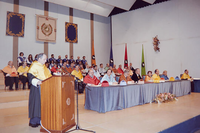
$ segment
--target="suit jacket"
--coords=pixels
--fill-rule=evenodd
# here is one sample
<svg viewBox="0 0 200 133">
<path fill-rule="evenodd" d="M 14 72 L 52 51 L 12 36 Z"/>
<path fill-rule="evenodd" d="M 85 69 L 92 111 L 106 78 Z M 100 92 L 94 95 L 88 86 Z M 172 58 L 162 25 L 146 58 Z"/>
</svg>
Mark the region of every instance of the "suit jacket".
<svg viewBox="0 0 200 133">
<path fill-rule="evenodd" d="M 138 75 L 135 73 L 134 73 L 131 78 L 133 79 L 131 80 L 134 80 L 136 82 L 141 79 L 142 79 L 140 75 L 136 76 Z"/>
</svg>

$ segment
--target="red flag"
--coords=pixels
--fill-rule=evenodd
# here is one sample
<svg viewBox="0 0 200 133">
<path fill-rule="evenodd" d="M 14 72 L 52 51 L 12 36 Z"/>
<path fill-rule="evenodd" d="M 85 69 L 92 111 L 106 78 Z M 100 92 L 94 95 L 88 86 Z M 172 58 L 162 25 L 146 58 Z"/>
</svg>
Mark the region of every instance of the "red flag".
<svg viewBox="0 0 200 133">
<path fill-rule="evenodd" d="M 125 52 L 124 63 L 124 67 L 128 67 L 128 63 L 127 50 L 127 44 L 125 44 Z"/>
</svg>

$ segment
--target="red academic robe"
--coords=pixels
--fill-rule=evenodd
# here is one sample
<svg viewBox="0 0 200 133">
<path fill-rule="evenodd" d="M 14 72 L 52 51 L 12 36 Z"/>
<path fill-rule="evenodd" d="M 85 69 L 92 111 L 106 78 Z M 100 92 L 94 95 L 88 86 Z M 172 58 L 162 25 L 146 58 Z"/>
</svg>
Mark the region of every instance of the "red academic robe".
<svg viewBox="0 0 200 133">
<path fill-rule="evenodd" d="M 124 74 L 122 73 L 124 73 L 122 69 L 120 68 L 118 68 L 118 73 Z"/>
<path fill-rule="evenodd" d="M 85 75 L 84 82 L 85 83 L 97 85 L 100 83 L 100 79 L 99 81 L 96 76 L 93 76 L 93 79 L 90 75 L 89 77 L 89 73 L 86 77 Z"/>
<path fill-rule="evenodd" d="M 58 68 L 56 67 L 52 67 L 51 70 L 54 74 L 55 71 L 56 73 Z"/>
</svg>

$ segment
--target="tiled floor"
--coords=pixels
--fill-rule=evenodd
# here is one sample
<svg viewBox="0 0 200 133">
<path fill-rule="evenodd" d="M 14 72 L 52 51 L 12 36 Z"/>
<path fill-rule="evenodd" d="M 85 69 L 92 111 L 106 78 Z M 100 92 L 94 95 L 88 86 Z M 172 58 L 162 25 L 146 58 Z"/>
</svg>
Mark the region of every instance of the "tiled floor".
<svg viewBox="0 0 200 133">
<path fill-rule="evenodd" d="M 80 118 L 79 120 L 81 129 L 82 128 L 96 131 L 96 133 L 155 133 L 161 131 L 174 125 L 189 119 L 200 114 L 200 93 L 193 93 L 189 95 L 178 98 L 178 101 L 171 102 L 159 104 L 154 104 L 156 103 L 142 105 L 129 108 L 123 110 L 113 111 L 105 113 L 100 113 L 93 111 L 84 109 L 84 95 L 79 95 L 79 106 Z M 0 109 L 0 133 L 40 133 L 40 127 L 36 128 L 32 128 L 28 126 L 28 106 L 27 101 L 28 97 L 26 95 L 21 98 L 21 102 L 25 102 L 24 106 L 16 107 L 18 106 L 1 108 Z M 17 98 L 13 92 L 13 96 L 5 97 L 10 100 L 4 100 L 1 96 L 0 101 L 0 108 L 3 103 L 6 107 L 5 101 L 9 102 L 15 99 L 20 100 L 18 96 Z M 76 131 L 73 133 L 81 133 L 84 131 Z"/>
</svg>

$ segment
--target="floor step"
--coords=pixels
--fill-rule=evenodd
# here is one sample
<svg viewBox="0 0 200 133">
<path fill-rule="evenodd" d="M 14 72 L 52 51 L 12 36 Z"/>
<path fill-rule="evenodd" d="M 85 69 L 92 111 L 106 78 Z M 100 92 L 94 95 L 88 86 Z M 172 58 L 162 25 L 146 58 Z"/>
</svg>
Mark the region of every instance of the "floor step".
<svg viewBox="0 0 200 133">
<path fill-rule="evenodd" d="M 21 107 L 28 106 L 29 92 L 29 90 L 19 90 L 15 91 L 8 91 L 0 92 L 0 109 L 10 108 L 17 107 Z"/>
<path fill-rule="evenodd" d="M 21 107 L 28 106 L 28 100 L 24 100 L 22 101 L 8 102 L 4 103 L 0 103 L 0 109 L 13 108 L 17 107 Z"/>
<path fill-rule="evenodd" d="M 9 97 L 22 96 L 28 96 L 29 94 L 29 90 L 18 90 L 16 91 L 8 91 L 0 92 L 0 97 Z"/>
</svg>

